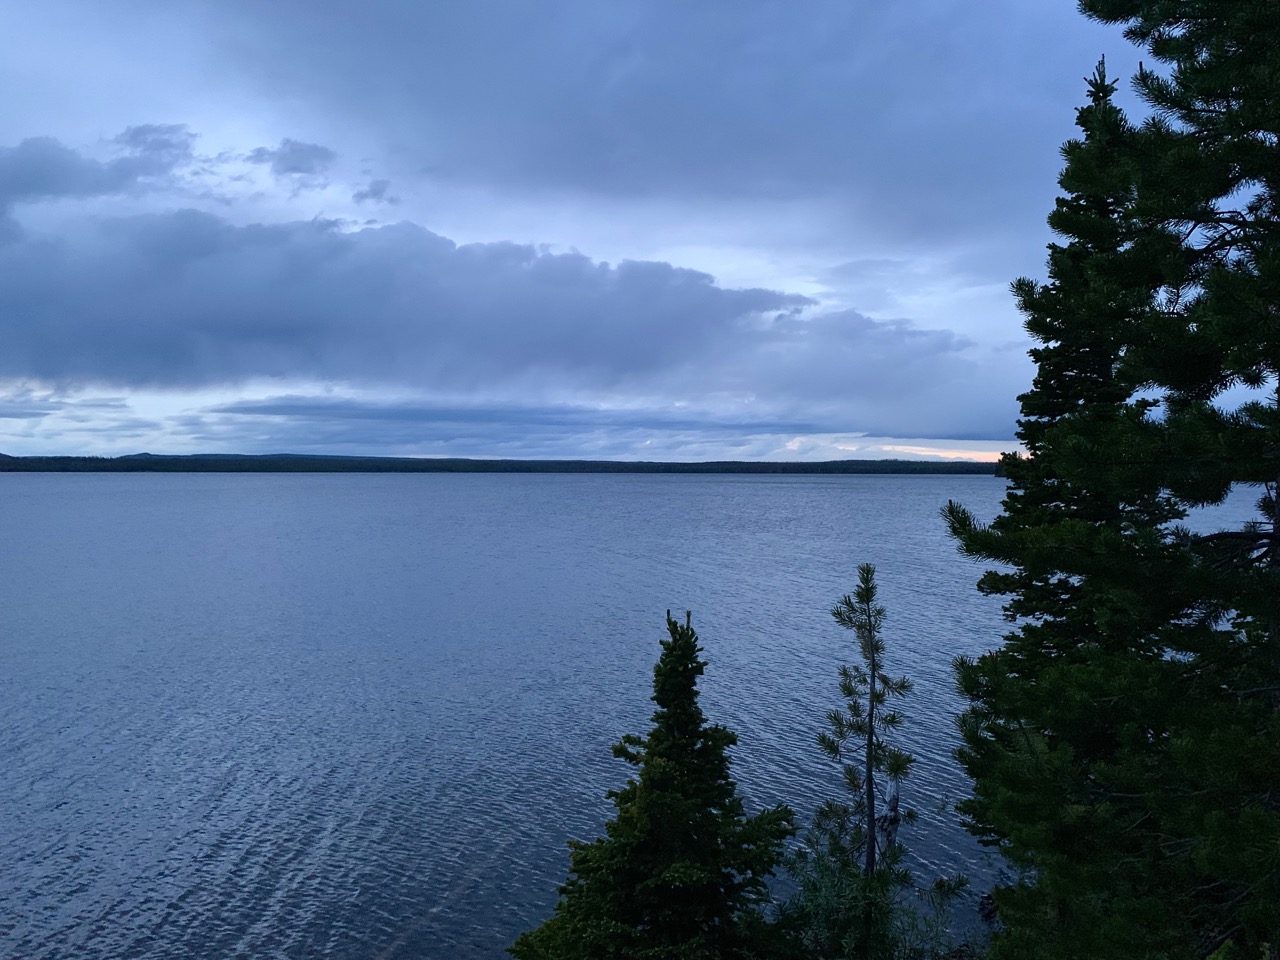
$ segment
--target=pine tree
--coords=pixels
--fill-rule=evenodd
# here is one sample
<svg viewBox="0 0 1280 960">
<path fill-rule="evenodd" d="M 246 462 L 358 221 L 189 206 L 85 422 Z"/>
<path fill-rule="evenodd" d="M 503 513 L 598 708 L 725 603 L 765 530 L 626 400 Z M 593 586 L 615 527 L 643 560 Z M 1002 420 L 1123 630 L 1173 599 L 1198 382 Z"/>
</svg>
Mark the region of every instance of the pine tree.
<svg viewBox="0 0 1280 960">
<path fill-rule="evenodd" d="M 1124 24 L 1129 39 L 1145 47 L 1159 66 L 1141 70 L 1134 85 L 1153 112 L 1139 133 L 1135 208 L 1147 229 L 1179 231 L 1182 268 L 1168 278 L 1132 346 L 1132 362 L 1165 409 L 1160 454 L 1151 462 L 1152 473 L 1181 504 L 1218 504 L 1233 486 L 1249 486 L 1259 493 L 1256 517 L 1242 528 L 1182 540 L 1198 562 L 1198 577 L 1180 587 L 1194 601 L 1200 626 L 1173 655 L 1185 666 L 1180 679 L 1181 723 L 1170 732 L 1165 795 L 1157 807 L 1179 886 L 1195 892 L 1186 904 L 1206 951 L 1223 941 L 1256 956 L 1264 942 L 1280 953 L 1280 554 L 1277 548 L 1277 496 L 1280 492 L 1280 27 L 1280 2 L 1272 0 L 1082 0 L 1083 12 L 1105 23 Z"/>
<path fill-rule="evenodd" d="M 794 832 L 790 810 L 778 806 L 748 818 L 729 773 L 729 751 L 737 737 L 721 725 L 708 725 L 698 703 L 697 681 L 706 665 L 688 617 L 683 625 L 667 614 L 668 634 L 654 672 L 652 728 L 644 738 L 628 734 L 614 748 L 615 755 L 637 768 L 637 775 L 620 790 L 609 792 L 617 813 L 606 825 L 605 836 L 590 842 L 571 842 L 571 872 L 553 916 L 540 927 L 519 937 L 509 952 L 522 960 L 632 960 L 727 960 L 756 956 L 767 947 L 768 931 L 759 910 L 768 897 L 766 880 L 780 861 L 785 840 Z"/>
<path fill-rule="evenodd" d="M 845 711 L 832 711 L 828 716 L 832 733 L 819 735 L 819 745 L 830 758 L 843 762 L 853 742 L 861 764 L 845 764 L 845 780 L 858 797 L 866 836 L 863 871 L 869 876 L 877 871 L 877 854 L 887 854 L 893 848 L 899 816 L 899 788 L 915 761 L 913 756 L 885 742 L 884 733 L 901 728 L 902 714 L 888 706 L 890 698 L 903 698 L 913 689 L 907 677 L 891 678 L 885 674 L 882 630 L 887 611 L 877 601 L 874 565 L 865 563 L 858 567 L 859 583 L 853 596 L 845 595 L 830 613 L 838 625 L 856 632 L 862 664 L 852 667 L 840 666 L 840 691 L 846 702 Z M 878 816 L 877 803 L 880 794 L 885 793 L 886 809 Z"/>
<path fill-rule="evenodd" d="M 906 896 L 914 887 L 913 877 L 903 863 L 905 850 L 898 840 L 899 825 L 916 821 L 915 811 L 900 807 L 900 789 L 914 765 L 914 757 L 886 741 L 886 735 L 900 728 L 903 716 L 890 702 L 905 697 L 913 688 L 908 678 L 887 675 L 882 630 L 887 611 L 877 601 L 874 565 L 863 564 L 858 567 L 859 582 L 853 594 L 844 596 L 830 613 L 837 623 L 856 632 L 860 663 L 839 668 L 839 689 L 845 705 L 828 713 L 829 732 L 818 734 L 818 746 L 828 757 L 840 763 L 848 801 L 828 799 L 817 810 L 804 847 L 791 858 L 790 869 L 800 889 L 788 905 L 788 919 L 805 946 L 818 957 L 866 959 L 932 955 L 944 940 L 941 929 L 928 929 Z M 939 880 L 925 896 L 933 914 L 941 914 L 965 883 L 960 877 Z"/>
<path fill-rule="evenodd" d="M 1177 234 L 1139 222 L 1136 209 L 1136 132 L 1113 101 L 1115 89 L 1102 64 L 1088 82 L 1090 102 L 1077 113 L 1082 138 L 1065 144 L 1061 196 L 1048 222 L 1066 242 L 1050 246 L 1047 285 L 1021 278 L 1012 287 L 1036 347 L 1037 378 L 1021 400 L 1019 435 L 1028 453 L 1003 459 L 1010 486 L 1001 516 L 985 526 L 955 503 L 943 512 L 965 555 L 1005 564 L 979 580 L 982 592 L 1007 596 L 1006 617 L 1018 626 L 1001 647 L 975 660 L 957 662 L 958 685 L 971 704 L 961 720 L 961 760 L 974 782 L 974 795 L 960 805 L 971 831 L 1006 857 L 1020 877 L 994 892 L 1003 928 L 993 941 L 993 957 L 1177 957 L 1191 936 L 1159 863 L 1167 857 L 1150 805 L 1163 743 L 1177 723 L 1179 666 L 1168 654 L 1194 610 L 1183 589 L 1194 567 L 1170 524 L 1184 513 L 1149 468 L 1161 448 L 1162 431 L 1129 348 L 1156 308 L 1156 293 L 1181 264 Z"/>
<path fill-rule="evenodd" d="M 1141 71 L 1135 83 L 1153 115 L 1138 129 L 1104 120 L 1115 108 L 1081 112 L 1084 141 L 1068 145 L 1063 198 L 1050 221 L 1070 242 L 1051 249 L 1049 285 L 1014 285 L 1036 340 L 1037 380 L 1024 402 L 1020 433 L 1030 455 L 1005 462 L 1012 484 L 1003 515 L 987 528 L 953 505 L 947 518 L 965 553 L 1011 565 L 982 579 L 981 588 L 1010 596 L 1005 612 L 1021 626 L 1000 651 L 959 667 L 962 688 L 974 703 L 965 718 L 963 758 L 977 785 L 965 808 L 974 830 L 1025 870 L 1023 881 L 997 896 L 1007 929 L 995 944 L 1002 955 L 1199 956 L 1234 948 L 1256 956 L 1280 944 L 1280 558 L 1276 546 L 1280 476 L 1280 224 L 1280 3 L 1275 0 L 1081 0 L 1087 16 L 1124 25 L 1129 39 L 1146 46 L 1161 68 Z M 1188 508 L 1217 503 L 1241 483 L 1260 489 L 1257 518 L 1242 528 L 1196 537 L 1174 524 Z"/>
</svg>

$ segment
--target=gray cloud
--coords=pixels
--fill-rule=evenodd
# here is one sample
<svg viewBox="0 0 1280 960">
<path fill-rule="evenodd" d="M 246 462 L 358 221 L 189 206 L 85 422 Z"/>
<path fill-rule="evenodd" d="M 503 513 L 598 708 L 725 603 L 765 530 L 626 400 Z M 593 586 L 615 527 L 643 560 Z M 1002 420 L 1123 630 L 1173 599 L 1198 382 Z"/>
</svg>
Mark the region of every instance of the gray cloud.
<svg viewBox="0 0 1280 960">
<path fill-rule="evenodd" d="M 515 0 L 407 5 L 394 0 L 371 0 L 356 14 L 336 0 L 283 0 L 269 5 L 231 0 L 218 3 L 219 42 L 260 85 L 300 95 L 317 112 L 399 157 L 403 171 L 519 192 L 543 190 L 630 197 L 828 200 L 872 218 L 883 236 L 921 239 L 980 231 L 985 243 L 1016 228 L 1015 210 L 1038 226 L 1051 201 L 1058 146 L 1071 131 L 1072 108 L 1082 96 L 1081 78 L 1102 51 L 1120 68 L 1134 59 L 1118 33 L 1084 21 L 1071 6 L 997 0 L 978 9 L 949 0 L 925 0 L 909 5 L 823 0 L 806 4 L 803 13 L 775 0 L 744 0 L 730 4 L 614 3 L 568 0 L 530 6 Z"/>
<path fill-rule="evenodd" d="M 536 374 L 600 388 L 617 386 L 706 351 L 760 313 L 794 310 L 806 304 L 805 298 L 764 290 L 722 290 L 706 275 L 658 263 L 601 264 L 579 254 L 550 254 L 510 243 L 461 246 L 410 223 L 346 233 L 336 222 L 318 221 L 237 227 L 206 213 L 178 212 L 92 222 L 78 235 L 7 246 L 0 251 L 0 375 L 36 377 L 55 381 L 184 387 L 233 382 L 257 376 L 291 376 L 380 381 L 458 388 L 498 378 Z"/>
<path fill-rule="evenodd" d="M 588 429 L 635 429 L 693 431 L 716 433 L 810 433 L 825 430 L 826 426 L 803 420 L 784 420 L 743 417 L 731 418 L 714 414 L 700 416 L 680 415 L 668 410 L 613 408 L 569 404 L 529 405 L 498 403 L 465 405 L 441 403 L 371 401 L 340 397 L 288 395 L 259 400 L 242 400 L 208 407 L 205 413 L 317 423 L 406 424 L 418 429 L 429 426 L 456 429 L 480 424 L 508 428 L 546 428 L 580 431 Z"/>
<path fill-rule="evenodd" d="M 293 396 L 220 405 L 175 419 L 169 431 L 191 439 L 196 448 L 227 448 L 257 452 L 300 451 L 351 453 L 390 451 L 412 455 L 543 457 L 604 457 L 697 458 L 699 450 L 753 447 L 775 450 L 795 434 L 791 424 L 778 424 L 783 439 L 766 423 L 742 424 L 690 417 L 684 418 L 653 410 L 612 410 L 561 404 L 549 406 L 497 403 L 464 407 L 442 403 L 391 403 L 343 398 Z"/>
<path fill-rule="evenodd" d="M 41 419 L 63 408 L 63 404 L 56 401 L 17 396 L 18 397 L 0 397 L 0 420 L 26 420 Z"/>
<path fill-rule="evenodd" d="M 108 451 L 113 444 L 137 440 L 149 432 L 153 435 L 162 427 L 160 423 L 137 417 L 122 397 L 106 397 L 60 396 L 49 390 L 21 386 L 7 389 L 0 387 L 0 430 L 8 453 L 42 452 L 48 443 L 65 444 L 66 449 L 99 453 L 105 441 Z"/>
<path fill-rule="evenodd" d="M 390 180 L 384 179 L 372 180 L 366 187 L 355 192 L 351 197 L 356 203 L 375 202 L 390 204 L 395 204 L 399 202 L 398 198 L 390 195 L 389 191 L 391 186 Z"/>
<path fill-rule="evenodd" d="M 454 403 L 422 401 L 380 401 L 347 397 L 290 395 L 216 405 L 173 420 L 166 433 L 183 439 L 191 449 L 228 449 L 243 452 L 297 451 L 362 454 L 377 452 L 407 455 L 494 456 L 557 458 L 592 457 L 635 459 L 832 459 L 848 456 L 928 456 L 928 447 L 882 447 L 888 441 L 864 439 L 831 428 L 843 426 L 813 420 L 756 418 L 655 408 L 613 408 L 570 404 Z M 940 446 L 988 448 L 965 437 L 964 441 Z"/>
<path fill-rule="evenodd" d="M 317 398 L 294 398 L 295 403 L 269 402 L 244 410 L 209 410 L 176 418 L 167 425 L 166 434 L 182 438 L 191 449 L 266 453 L 295 452 L 533 458 L 705 459 L 728 456 L 759 457 L 777 453 L 793 434 L 744 433 L 743 428 L 705 423 L 643 423 L 643 417 L 612 417 L 608 412 L 507 406 L 477 407 L 458 417 L 433 407 L 418 412 L 376 404 L 325 402 Z"/>
<path fill-rule="evenodd" d="M 139 174 L 157 175 L 167 173 L 176 167 L 193 159 L 196 136 L 185 124 L 144 124 L 130 127 L 113 139 L 115 143 L 125 147 L 132 152 L 132 157 L 120 162 L 126 165 L 132 164 Z"/>
<path fill-rule="evenodd" d="M 224 386 L 264 377 L 343 383 L 475 398 L 474 406 L 519 425 L 494 404 L 502 396 L 521 395 L 518 406 L 535 409 L 541 397 L 576 397 L 603 424 L 665 426 L 724 423 L 770 431 L 852 430 L 899 436 L 1004 436 L 1012 425 L 1014 384 L 1007 364 L 986 375 L 973 344 L 946 331 L 917 330 L 904 322 L 876 322 L 851 311 L 814 313 L 807 298 L 763 289 L 723 289 L 705 274 L 657 262 L 599 263 L 579 253 L 555 254 L 512 243 L 460 245 L 413 224 L 349 230 L 332 220 L 239 226 L 203 212 L 176 212 L 87 222 L 79 232 L 0 247 L 0 374 L 75 387 L 88 384 L 177 388 Z M 341 421 L 340 409 L 327 407 L 273 413 Z M 606 409 L 620 398 L 638 412 L 625 424 Z M 420 410 L 392 412 L 391 419 L 428 415 Z M 268 413 L 228 407 L 222 414 Z M 455 421 L 465 416 L 456 405 L 446 412 Z"/>
<path fill-rule="evenodd" d="M 277 176 L 319 177 L 328 170 L 337 157 L 334 151 L 320 144 L 306 143 L 286 137 L 275 149 L 259 147 L 250 152 L 245 159 L 254 164 L 269 164 L 271 172 Z"/>
<path fill-rule="evenodd" d="M 147 125 L 129 128 L 112 142 L 128 151 L 108 161 L 101 161 L 84 155 L 49 137 L 27 138 L 13 147 L 0 148 L 0 239 L 15 237 L 19 229 L 11 217 L 14 204 L 64 198 L 80 198 L 115 194 L 139 188 L 148 181 L 166 178 L 178 167 L 191 160 L 194 137 L 183 125 Z"/>
</svg>

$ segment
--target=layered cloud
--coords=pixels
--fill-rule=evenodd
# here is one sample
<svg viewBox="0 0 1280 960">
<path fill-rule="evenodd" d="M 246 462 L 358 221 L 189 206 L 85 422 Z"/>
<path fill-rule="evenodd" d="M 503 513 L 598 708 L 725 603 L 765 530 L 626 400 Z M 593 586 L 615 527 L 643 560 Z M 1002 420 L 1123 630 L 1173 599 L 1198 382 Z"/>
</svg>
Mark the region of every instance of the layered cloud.
<svg viewBox="0 0 1280 960">
<path fill-rule="evenodd" d="M 257 377 L 305 377 L 454 389 L 517 377 L 559 379 L 591 389 L 616 389 L 715 351 L 717 343 L 807 304 L 805 298 L 766 290 L 722 290 L 707 275 L 658 263 L 599 264 L 580 254 L 552 254 L 510 243 L 459 245 L 411 223 L 348 231 L 334 221 L 309 221 L 238 227 L 207 213 L 185 210 L 92 222 L 79 234 L 0 247 L 0 376 L 26 376 L 62 383 L 160 387 L 198 387 L 235 383 Z"/>
<path fill-rule="evenodd" d="M 646 404 L 693 403 L 705 414 L 736 408 L 750 417 L 794 417 L 803 406 L 805 422 L 840 420 L 846 429 L 915 436 L 927 433 L 1001 435 L 1008 429 L 1007 404 L 982 402 L 975 345 L 944 331 L 919 331 L 904 323 L 876 322 L 851 311 L 815 312 L 805 297 L 762 289 L 724 290 L 705 274 L 655 262 L 600 263 L 578 253 L 554 254 L 511 243 L 462 245 L 410 223 L 350 230 L 327 220 L 237 227 L 211 214 L 190 210 L 93 221 L 75 236 L 41 237 L 0 246 L 0 377 L 31 378 L 72 387 L 204 389 L 266 378 L 346 383 L 453 395 L 470 392 L 537 397 L 641 398 Z M 968 391 L 964 405 L 942 403 L 947 391 Z"/>
<path fill-rule="evenodd" d="M 657 445 L 673 456 L 811 456 L 882 451 L 979 450 L 1008 440 L 1030 368 L 1006 281 L 1040 268 L 1060 144 L 1099 52 L 1123 76 L 1123 40 L 1063 9 L 999 0 L 978 11 L 944 0 L 904 7 L 819 0 L 802 11 L 768 0 L 718 6 L 573 0 L 414 4 L 371 0 L 358 11 L 332 0 L 132 0 L 126 4 L 52 0 L 0 12 L 0 36 L 29 38 L 0 59 L 0 81 L 33 94 L 0 105 L 0 304 L 0 449 L 84 449 L 93 430 L 125 447 L 249 449 L 639 456 Z"/>
<path fill-rule="evenodd" d="M 215 391 L 251 383 L 312 384 L 419 399 L 411 403 L 298 397 L 214 405 L 199 423 L 224 425 L 256 417 L 343 432 L 356 420 L 381 426 L 494 422 L 510 428 L 636 430 L 782 435 L 853 433 L 913 437 L 1003 437 L 1009 434 L 1012 410 L 1005 376 L 984 379 L 983 363 L 991 353 L 952 333 L 820 307 L 807 297 L 770 289 L 726 289 L 705 273 L 653 261 L 600 262 L 578 252 L 559 253 L 510 242 L 459 244 L 414 223 L 368 226 L 323 219 L 240 225 L 207 211 L 182 209 L 143 214 L 85 217 L 53 234 L 29 232 L 0 243 L 0 379 L 53 385 L 64 393 L 85 389 Z M 179 127 L 130 130 L 119 142 L 134 152 L 110 163 L 92 160 L 51 141 L 27 141 L 2 156 L 0 194 L 22 201 L 136 190 L 144 178 L 166 176 L 191 157 L 190 135 Z M 289 157 L 284 173 L 312 176 L 328 154 L 297 143 L 273 154 Z M 34 180 L 25 173 L 28 154 L 57 157 L 64 171 Z"/>
</svg>

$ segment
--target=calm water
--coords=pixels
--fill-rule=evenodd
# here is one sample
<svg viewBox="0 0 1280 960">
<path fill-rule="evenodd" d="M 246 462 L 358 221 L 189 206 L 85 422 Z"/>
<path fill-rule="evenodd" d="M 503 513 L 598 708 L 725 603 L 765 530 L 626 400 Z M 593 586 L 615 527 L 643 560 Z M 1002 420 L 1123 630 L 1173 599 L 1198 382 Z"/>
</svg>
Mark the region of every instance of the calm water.
<svg viewBox="0 0 1280 960">
<path fill-rule="evenodd" d="M 886 633 L 892 668 L 916 679 L 906 736 L 920 763 L 906 795 L 922 819 L 904 838 L 922 864 L 990 876 L 976 848 L 939 804 L 965 789 L 953 760 L 951 657 L 988 648 L 1003 630 L 997 605 L 972 589 L 980 569 L 956 557 L 936 513 L 953 496 L 988 518 L 997 512 L 1004 482 L 985 477 L 776 477 L 528 475 L 5 475 L 0 487 L 0 957 L 498 957 L 516 934 L 547 915 L 567 866 L 566 838 L 595 836 L 610 809 L 603 794 L 627 775 L 608 747 L 622 732 L 642 732 L 653 705 L 646 699 L 666 608 L 692 611 L 709 659 L 703 707 L 741 736 L 734 769 L 750 807 L 787 800 L 804 809 L 838 790 L 836 772 L 812 744 L 835 697 L 835 665 L 852 657 L 852 639 L 826 613 L 865 561 L 876 562 L 890 619 Z"/>
</svg>

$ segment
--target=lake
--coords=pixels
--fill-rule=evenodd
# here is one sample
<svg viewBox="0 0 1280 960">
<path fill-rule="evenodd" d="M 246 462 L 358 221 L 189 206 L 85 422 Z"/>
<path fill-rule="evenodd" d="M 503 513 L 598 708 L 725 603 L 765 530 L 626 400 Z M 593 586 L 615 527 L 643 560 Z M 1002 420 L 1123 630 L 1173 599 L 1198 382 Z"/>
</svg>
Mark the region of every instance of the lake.
<svg viewBox="0 0 1280 960">
<path fill-rule="evenodd" d="M 951 497 L 988 519 L 997 513 L 1005 482 L 981 476 L 0 474 L 0 956 L 495 958 L 517 933 L 547 916 L 567 866 L 566 839 L 595 837 L 612 808 L 603 795 L 628 775 L 608 748 L 621 734 L 646 730 L 652 669 L 667 610 L 691 610 L 710 664 L 702 686 L 704 711 L 740 735 L 733 769 L 749 809 L 785 800 L 806 811 L 839 789 L 838 772 L 813 744 L 827 710 L 838 705 L 836 665 L 856 658 L 853 633 L 837 628 L 827 611 L 855 582 L 858 563 L 875 562 L 886 607 L 889 669 L 915 679 L 904 737 L 919 763 L 903 794 L 921 821 L 901 834 L 922 877 L 962 868 L 982 886 L 993 870 L 943 805 L 966 790 L 955 761 L 950 659 L 994 646 L 1004 629 L 997 603 L 973 589 L 981 568 L 956 556 L 937 511 Z"/>
</svg>

